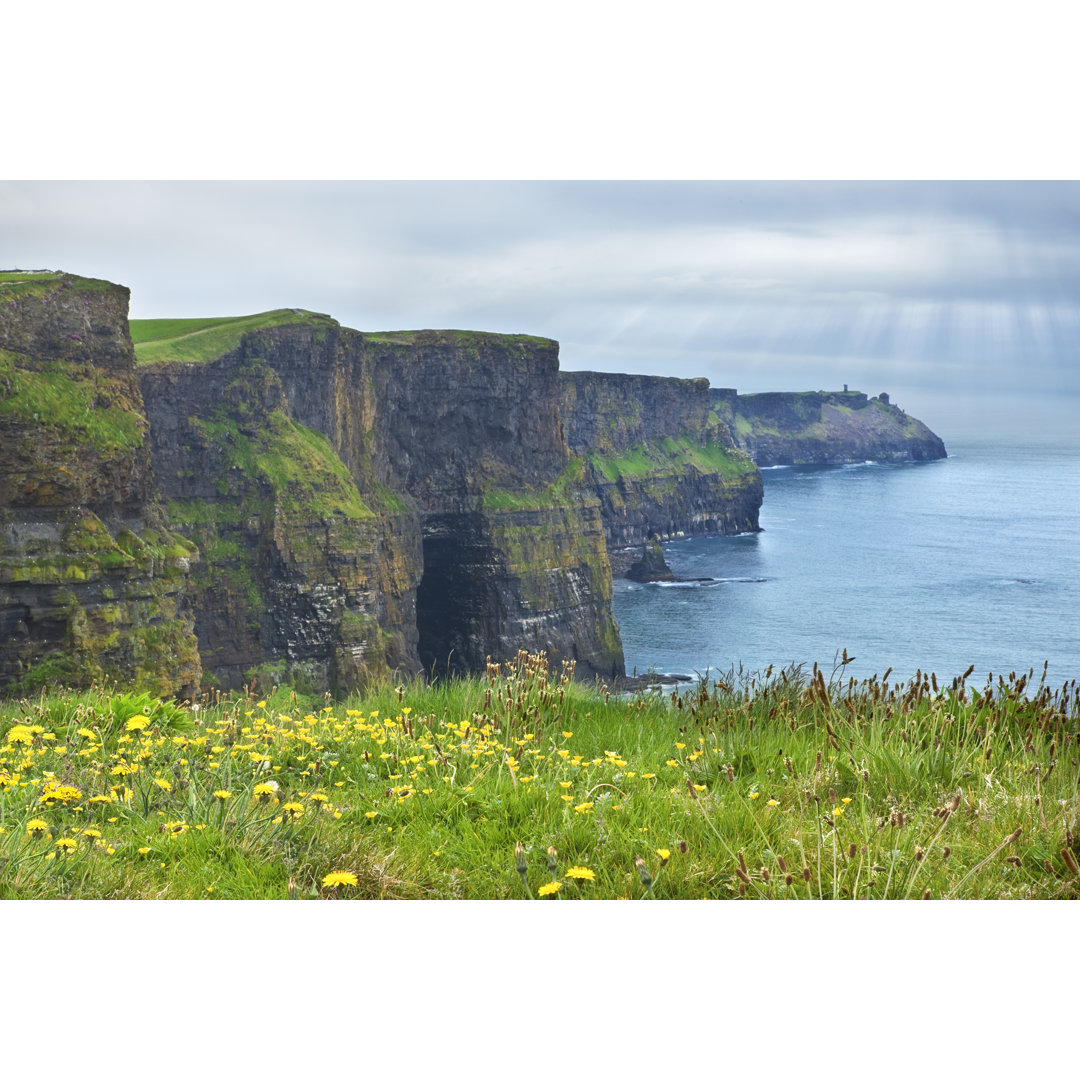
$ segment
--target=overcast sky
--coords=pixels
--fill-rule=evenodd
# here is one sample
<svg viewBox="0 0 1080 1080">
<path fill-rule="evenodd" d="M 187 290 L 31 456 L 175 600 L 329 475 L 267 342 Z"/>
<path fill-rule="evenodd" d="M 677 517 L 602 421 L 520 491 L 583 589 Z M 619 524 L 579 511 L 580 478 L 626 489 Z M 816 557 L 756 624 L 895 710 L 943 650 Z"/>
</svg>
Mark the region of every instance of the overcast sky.
<svg viewBox="0 0 1080 1080">
<path fill-rule="evenodd" d="M 0 268 L 58 268 L 129 285 L 132 317 L 238 315 L 284 306 L 322 311 L 357 329 L 463 328 L 545 335 L 560 341 L 562 367 L 697 377 L 744 392 L 852 387 L 874 394 L 883 390 L 949 441 L 978 431 L 1017 437 L 1063 437 L 1075 431 L 1080 392 L 1080 184 L 1072 182 L 812 183 L 686 182 L 23 182 L 0 183 Z"/>
</svg>

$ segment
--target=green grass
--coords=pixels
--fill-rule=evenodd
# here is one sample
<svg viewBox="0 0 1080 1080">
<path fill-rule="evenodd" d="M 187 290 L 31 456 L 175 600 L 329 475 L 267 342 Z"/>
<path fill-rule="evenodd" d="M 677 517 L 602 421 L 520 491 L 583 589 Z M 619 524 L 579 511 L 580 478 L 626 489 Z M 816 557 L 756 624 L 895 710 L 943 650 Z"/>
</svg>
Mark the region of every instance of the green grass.
<svg viewBox="0 0 1080 1080">
<path fill-rule="evenodd" d="M 280 326 L 307 323 L 323 326 L 336 325 L 329 316 L 296 309 L 278 309 L 249 316 L 194 319 L 170 319 L 130 320 L 129 325 L 137 363 L 168 362 L 200 363 L 218 358 L 236 348 L 246 333 Z"/>
<path fill-rule="evenodd" d="M 581 485 L 584 479 L 584 460 L 572 456 L 560 475 L 549 485 L 540 489 L 524 488 L 517 491 L 492 487 L 485 491 L 482 502 L 484 509 L 493 510 L 514 510 L 547 509 L 564 506 L 581 494 Z"/>
<path fill-rule="evenodd" d="M 241 470 L 245 477 L 262 476 L 272 487 L 284 510 L 291 514 L 304 513 L 319 517 L 341 514 L 351 520 L 373 519 L 374 515 L 363 501 L 348 470 L 335 453 L 327 437 L 292 420 L 279 411 L 273 411 L 260 426 L 256 434 L 248 434 L 230 418 L 194 422 L 223 448 L 228 465 Z M 228 489 L 227 473 L 221 480 L 224 494 Z"/>
<path fill-rule="evenodd" d="M 474 349 L 482 345 L 492 345 L 507 346 L 513 345 L 552 346 L 557 344 L 551 339 L 525 334 L 506 334 L 492 332 L 447 329 L 441 330 L 388 331 L 376 332 L 365 332 L 363 336 L 366 342 L 389 344 L 445 343 L 462 348 Z"/>
<path fill-rule="evenodd" d="M 40 424 L 43 433 L 51 431 L 66 443 L 92 447 L 101 456 L 110 457 L 130 451 L 142 442 L 141 417 L 124 397 L 128 389 L 121 381 L 101 376 L 89 365 L 78 367 L 59 361 L 51 363 L 41 370 L 29 370 L 19 365 L 19 355 L 0 349 L 0 420 Z"/>
<path fill-rule="evenodd" d="M 55 280 L 61 276 L 58 272 L 50 271 L 27 272 L 23 271 L 1 271 L 0 276 L 0 287 Z"/>
<path fill-rule="evenodd" d="M 687 438 L 667 438 L 660 442 L 637 446 L 624 454 L 589 454 L 586 459 L 596 472 L 609 482 L 616 483 L 622 478 L 637 479 L 682 472 L 689 466 L 703 473 L 719 473 L 726 479 L 735 479 L 755 473 L 756 468 L 747 455 L 740 451 L 733 451 L 719 443 L 713 442 L 701 444 Z"/>
<path fill-rule="evenodd" d="M 520 656 L 479 679 L 379 688 L 336 704 L 279 690 L 265 699 L 222 697 L 190 710 L 112 692 L 57 693 L 0 708 L 0 897 L 232 898 L 343 897 L 522 898 L 548 891 L 558 898 L 1077 898 L 1080 854 L 1077 686 L 1053 692 L 1025 675 L 974 691 L 957 679 L 949 688 L 921 675 L 907 684 L 843 681 L 843 660 L 833 678 L 797 671 L 725 678 L 681 692 L 626 699 L 573 682 L 569 667 L 553 672 L 542 657 Z M 337 886 L 323 882 L 334 871 L 347 875 Z"/>
</svg>

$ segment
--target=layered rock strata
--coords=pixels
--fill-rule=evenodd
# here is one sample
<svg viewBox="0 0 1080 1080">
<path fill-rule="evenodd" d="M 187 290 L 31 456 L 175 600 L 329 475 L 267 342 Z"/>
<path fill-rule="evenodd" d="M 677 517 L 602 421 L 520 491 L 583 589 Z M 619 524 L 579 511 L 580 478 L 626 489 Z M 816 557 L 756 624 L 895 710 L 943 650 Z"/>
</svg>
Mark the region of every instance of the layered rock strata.
<svg viewBox="0 0 1080 1080">
<path fill-rule="evenodd" d="M 191 695 L 200 682 L 200 661 L 185 594 L 186 575 L 198 549 L 170 530 L 155 500 L 145 415 L 127 325 L 128 289 L 105 282 L 60 273 L 0 274 L 0 690 L 25 694 L 59 682 L 80 685 L 107 678 L 137 683 L 161 694 Z"/>
<path fill-rule="evenodd" d="M 552 660 L 575 658 L 580 674 L 613 678 L 623 672 L 622 649 L 611 610 L 611 577 L 596 498 L 570 482 L 571 460 L 561 439 L 558 418 L 556 343 L 544 339 L 447 331 L 364 335 L 315 316 L 248 333 L 226 354 L 203 362 L 154 362 L 140 369 L 159 480 L 175 525 L 206 551 L 205 568 L 195 576 L 197 624 L 205 665 L 227 685 L 262 670 L 340 689 L 383 671 L 475 671 L 522 648 L 544 649 Z M 313 446 L 320 435 L 325 453 L 321 463 L 301 453 L 297 439 Z M 344 487 L 333 506 L 323 498 L 336 468 Z"/>
<path fill-rule="evenodd" d="M 600 501 L 609 548 L 641 547 L 654 533 L 664 540 L 683 535 L 727 535 L 758 530 L 762 491 L 761 475 L 749 456 L 735 446 L 727 425 L 712 412 L 708 380 L 567 371 L 560 374 L 561 413 L 569 449 L 585 461 L 587 480 Z"/>
</svg>

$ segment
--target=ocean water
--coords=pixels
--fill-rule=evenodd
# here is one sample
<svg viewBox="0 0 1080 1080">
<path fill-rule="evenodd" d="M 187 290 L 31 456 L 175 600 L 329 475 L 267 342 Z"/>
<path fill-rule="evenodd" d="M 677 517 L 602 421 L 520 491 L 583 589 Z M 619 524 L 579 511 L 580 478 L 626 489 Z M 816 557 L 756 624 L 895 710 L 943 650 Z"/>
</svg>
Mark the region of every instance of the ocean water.
<svg viewBox="0 0 1080 1080">
<path fill-rule="evenodd" d="M 678 540 L 665 545 L 666 560 L 679 577 L 717 579 L 713 584 L 638 585 L 621 578 L 615 582 L 614 611 L 621 628 L 628 671 L 697 674 L 728 670 L 819 663 L 828 676 L 841 649 L 856 658 L 845 671 L 859 679 L 894 668 L 891 679 L 912 677 L 918 669 L 948 681 L 974 663 L 973 683 L 1047 664 L 1050 687 L 1080 678 L 1080 442 L 1070 446 L 948 443 L 949 459 L 931 463 L 764 469 L 764 500 L 759 534 Z"/>
</svg>

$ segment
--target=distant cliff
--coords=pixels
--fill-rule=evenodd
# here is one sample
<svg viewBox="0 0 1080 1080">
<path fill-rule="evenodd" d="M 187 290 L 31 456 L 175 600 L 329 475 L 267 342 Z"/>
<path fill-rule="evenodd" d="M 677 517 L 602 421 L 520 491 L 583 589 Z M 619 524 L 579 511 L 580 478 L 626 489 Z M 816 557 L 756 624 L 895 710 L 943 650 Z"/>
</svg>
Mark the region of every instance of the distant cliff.
<svg viewBox="0 0 1080 1080">
<path fill-rule="evenodd" d="M 679 535 L 728 534 L 756 531 L 762 498 L 761 474 L 748 455 L 735 447 L 729 427 L 712 412 L 708 380 L 585 372 L 563 372 L 560 376 L 561 413 L 569 449 L 585 461 L 587 480 L 600 500 L 609 547 L 638 547 L 654 534 L 666 539 Z"/>
<path fill-rule="evenodd" d="M 927 461 L 947 457 L 943 441 L 922 423 L 890 403 L 887 393 L 873 398 L 859 392 L 765 393 L 742 395 L 731 389 L 711 390 L 712 413 L 729 427 L 738 446 L 747 451 L 759 467 L 798 464 L 838 464 L 868 461 Z"/>
</svg>

